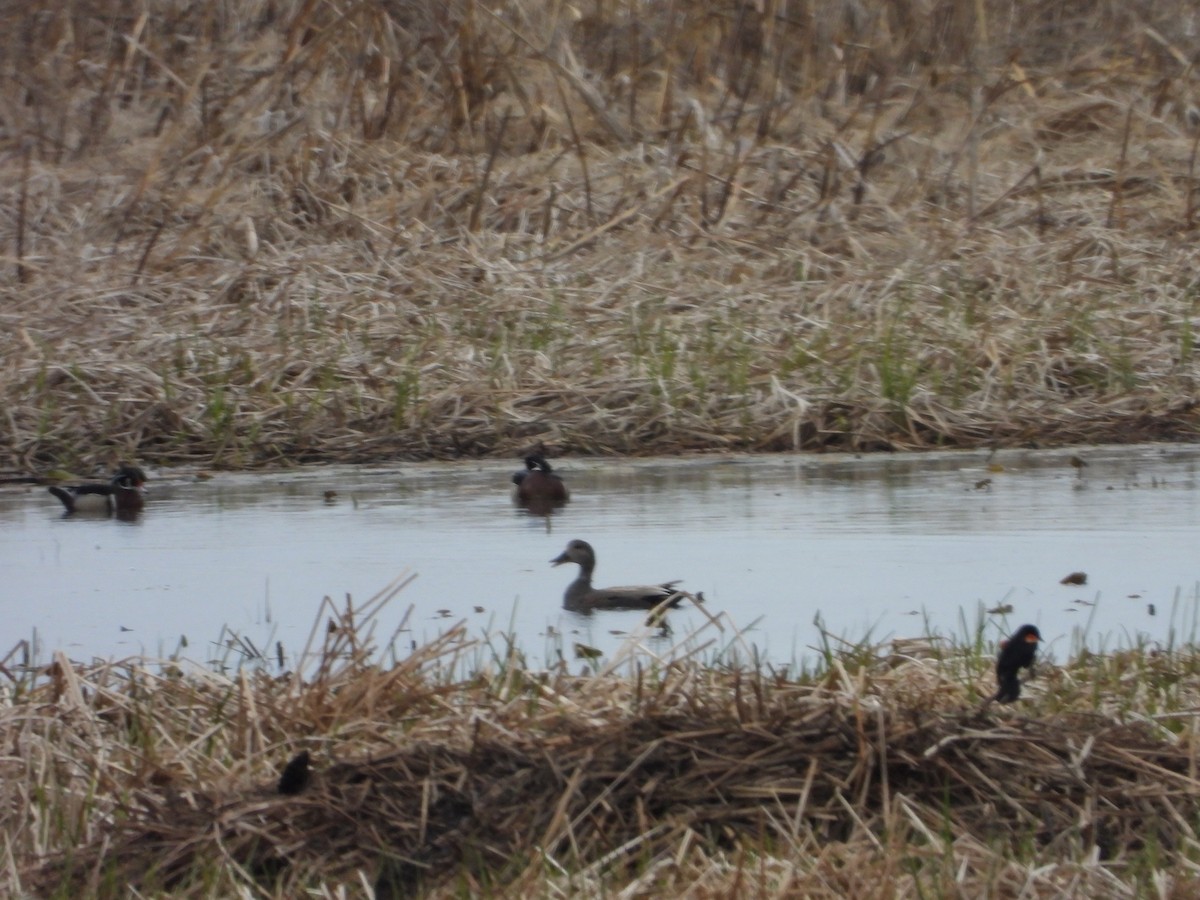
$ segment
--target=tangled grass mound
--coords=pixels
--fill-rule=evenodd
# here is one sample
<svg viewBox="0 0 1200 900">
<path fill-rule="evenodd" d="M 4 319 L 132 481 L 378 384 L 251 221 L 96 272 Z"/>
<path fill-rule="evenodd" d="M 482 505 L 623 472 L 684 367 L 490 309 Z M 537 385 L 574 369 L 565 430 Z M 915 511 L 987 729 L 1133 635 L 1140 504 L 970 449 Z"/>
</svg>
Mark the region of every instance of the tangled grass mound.
<svg viewBox="0 0 1200 900">
<path fill-rule="evenodd" d="M 560 716 L 549 734 L 528 721 L 477 721 L 471 742 L 405 740 L 401 749 L 376 757 L 337 763 L 316 775 L 299 796 L 272 796 L 269 787 L 235 793 L 189 789 L 186 796 L 143 797 L 144 807 L 103 844 L 74 851 L 70 861 L 82 890 L 95 872 L 100 883 L 177 891 L 203 887 L 216 861 L 239 871 L 266 893 L 287 896 L 315 883 L 370 880 L 379 896 L 408 896 L 442 888 L 505 891 L 545 867 L 620 886 L 631 880 L 655 890 L 676 889 L 695 876 L 697 863 L 723 853 L 815 853 L 831 845 L 856 846 L 870 864 L 862 880 L 847 872 L 831 896 L 867 895 L 884 847 L 908 845 L 909 892 L 922 882 L 935 884 L 949 834 L 983 878 L 982 857 L 1022 856 L 1071 870 L 1093 866 L 1114 878 L 1153 859 L 1164 865 L 1193 840 L 1198 806 L 1192 754 L 1147 729 L 1086 717 L 1001 722 L 932 714 L 911 707 L 870 713 L 814 690 L 783 690 L 763 709 L 742 712 L 727 707 L 615 717 L 610 709 L 587 709 Z M 725 694 L 734 679 L 719 679 L 710 688 Z M 818 881 L 797 883 L 811 897 Z"/>
<path fill-rule="evenodd" d="M 377 896 L 535 895 L 593 893 L 761 892 L 810 897 L 945 895 L 950 892 L 1064 896 L 1086 890 L 1108 897 L 1193 889 L 1200 792 L 1190 714 L 1183 708 L 1200 690 L 1196 651 L 1089 657 L 1062 669 L 1044 666 L 1018 709 L 981 705 L 992 684 L 988 658 L 968 649 L 834 655 L 808 674 L 713 668 L 687 656 L 656 664 L 632 643 L 624 662 L 586 661 L 586 673 L 528 671 L 511 651 L 465 675 L 451 675 L 481 648 L 458 628 L 387 667 L 373 661 L 350 614 L 337 619 L 307 676 L 248 671 L 227 675 L 133 662 L 79 666 L 62 659 L 20 690 L 0 721 L 7 744 L 23 750 L 3 763 L 10 888 L 62 896 L 147 894 L 295 896 L 303 891 L 372 888 Z"/>
<path fill-rule="evenodd" d="M 11 4 L 1 15 L 9 64 L 0 71 L 0 236 L 8 284 L 0 319 L 0 467 L 106 466 L 118 459 L 228 466 L 511 453 L 541 439 L 567 452 L 643 454 L 706 449 L 883 448 L 1192 438 L 1197 434 L 1194 243 L 1198 125 L 1189 2 L 1156 0 L 1125 4 L 860 0 L 794 7 L 772 2 L 646 2 L 252 0 L 218 7 L 200 0 L 149 0 L 137 15 L 117 0 Z"/>
</svg>

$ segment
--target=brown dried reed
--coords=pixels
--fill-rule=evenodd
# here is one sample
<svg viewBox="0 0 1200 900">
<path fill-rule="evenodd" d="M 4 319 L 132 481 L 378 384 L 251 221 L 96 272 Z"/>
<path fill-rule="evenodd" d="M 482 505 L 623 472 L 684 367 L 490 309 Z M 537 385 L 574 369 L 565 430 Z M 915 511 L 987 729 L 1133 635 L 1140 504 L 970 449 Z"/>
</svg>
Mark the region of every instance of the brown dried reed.
<svg viewBox="0 0 1200 900">
<path fill-rule="evenodd" d="M 480 0 L 249 0 L 238 4 L 153 0 L 134 10 L 113 0 L 7 5 L 0 84 L 0 233 L 12 277 L 0 308 L 0 376 L 4 413 L 0 466 L 96 465 L 122 458 L 229 465 L 508 453 L 539 438 L 576 452 L 657 453 L 689 449 L 897 448 L 1193 437 L 1196 430 L 1194 329 L 1197 114 L 1188 50 L 1192 6 L 1179 0 L 1127 3 L 857 0 L 830 4 Z"/>
<path fill-rule="evenodd" d="M 991 693 L 987 659 L 950 648 L 836 655 L 815 675 L 713 668 L 683 654 L 657 663 L 631 645 L 625 660 L 582 674 L 528 670 L 511 648 L 483 663 L 461 626 L 394 663 L 382 665 L 370 638 L 374 616 L 399 588 L 395 586 L 359 612 L 334 610 L 312 666 L 279 677 L 252 668 L 228 674 L 137 661 L 75 665 L 61 656 L 37 678 L 17 678 L 0 729 L 13 753 L 2 762 L 7 890 L 48 895 L 294 896 L 371 888 L 377 896 L 665 894 L 842 897 L 1141 895 L 1152 884 L 1159 896 L 1187 896 L 1195 887 L 1197 801 L 1195 715 L 1187 709 L 1155 716 L 1086 705 L 1103 668 L 1095 658 L 1043 674 L 1021 711 L 980 706 L 976 685 Z M 1144 691 L 1161 679 L 1179 702 L 1200 692 L 1194 651 L 1158 655 L 1139 677 L 1142 706 L 1160 695 Z M 315 770 L 298 793 L 280 794 L 275 785 L 283 762 L 303 747 Z M 1106 662 L 1109 671 L 1131 673 L 1129 655 Z"/>
</svg>

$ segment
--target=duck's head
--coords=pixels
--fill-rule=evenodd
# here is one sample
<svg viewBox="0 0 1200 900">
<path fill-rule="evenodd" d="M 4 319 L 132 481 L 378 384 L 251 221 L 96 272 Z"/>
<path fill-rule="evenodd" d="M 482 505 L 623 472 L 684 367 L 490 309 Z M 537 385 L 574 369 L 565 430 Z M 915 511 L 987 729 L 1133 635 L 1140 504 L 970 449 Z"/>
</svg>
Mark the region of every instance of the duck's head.
<svg viewBox="0 0 1200 900">
<path fill-rule="evenodd" d="M 542 454 L 531 454 L 525 457 L 525 464 L 528 471 L 541 471 L 547 473 L 552 471 L 551 466 Z"/>
<path fill-rule="evenodd" d="M 593 549 L 589 543 L 580 539 L 574 539 L 569 542 L 566 548 L 561 554 L 550 561 L 554 566 L 574 562 L 586 569 L 594 567 L 595 557 Z"/>
<path fill-rule="evenodd" d="M 117 469 L 111 481 L 113 487 L 123 490 L 135 490 L 139 492 L 144 492 L 147 479 L 145 472 L 139 467 L 133 465 L 125 464 Z"/>
</svg>

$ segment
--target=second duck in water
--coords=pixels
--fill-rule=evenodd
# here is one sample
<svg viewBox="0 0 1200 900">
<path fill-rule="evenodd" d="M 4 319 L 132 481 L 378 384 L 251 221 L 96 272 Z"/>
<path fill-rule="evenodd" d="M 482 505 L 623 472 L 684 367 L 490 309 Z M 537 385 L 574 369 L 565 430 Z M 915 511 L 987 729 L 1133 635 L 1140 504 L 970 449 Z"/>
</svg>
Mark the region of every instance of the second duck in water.
<svg viewBox="0 0 1200 900">
<path fill-rule="evenodd" d="M 535 512 L 547 512 L 565 504 L 569 498 L 569 493 L 562 479 L 552 468 L 543 455 L 534 453 L 525 457 L 525 470 L 515 473 L 512 480 L 516 486 L 516 502 L 521 506 Z"/>
<path fill-rule="evenodd" d="M 574 562 L 580 566 L 580 575 L 565 589 L 563 607 L 575 611 L 588 611 L 596 609 L 651 609 L 678 592 L 674 588 L 678 580 L 659 584 L 603 588 L 592 587 L 591 580 L 596 562 L 594 550 L 587 541 L 576 539 L 569 542 L 563 553 L 550 561 L 554 566 Z M 669 606 L 674 607 L 679 605 L 681 597 L 677 597 Z"/>
<path fill-rule="evenodd" d="M 114 510 L 119 514 L 133 515 L 143 508 L 146 476 L 143 470 L 134 465 L 122 465 L 108 483 L 90 483 L 66 487 L 50 486 L 48 491 L 61 501 L 67 514 L 90 512 L 94 513 L 111 514 Z"/>
</svg>

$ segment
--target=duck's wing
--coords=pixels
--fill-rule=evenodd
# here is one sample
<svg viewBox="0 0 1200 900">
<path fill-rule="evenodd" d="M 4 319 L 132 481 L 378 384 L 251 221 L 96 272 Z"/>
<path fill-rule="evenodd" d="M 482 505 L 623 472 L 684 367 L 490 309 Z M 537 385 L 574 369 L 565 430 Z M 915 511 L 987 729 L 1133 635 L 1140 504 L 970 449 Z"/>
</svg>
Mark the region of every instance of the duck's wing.
<svg viewBox="0 0 1200 900">
<path fill-rule="evenodd" d="M 73 511 L 74 505 L 74 496 L 69 490 L 59 486 L 49 486 L 48 490 L 54 496 L 60 500 L 67 512 Z"/>
<path fill-rule="evenodd" d="M 675 586 L 678 580 L 656 585 L 622 586 L 594 589 L 583 599 L 588 607 L 594 609 L 637 609 L 641 610 L 652 609 L 677 593 Z M 674 607 L 678 606 L 682 598 L 678 596 L 670 605 Z"/>
<path fill-rule="evenodd" d="M 553 500 L 556 502 L 566 502 L 569 496 L 569 493 L 561 477 L 556 474 L 550 473 L 542 486 L 542 491 Z"/>
<path fill-rule="evenodd" d="M 68 512 L 110 512 L 110 498 L 113 493 L 113 487 L 108 484 L 91 483 L 66 487 L 52 486 L 48 488 L 49 492 L 60 500 Z"/>
</svg>

